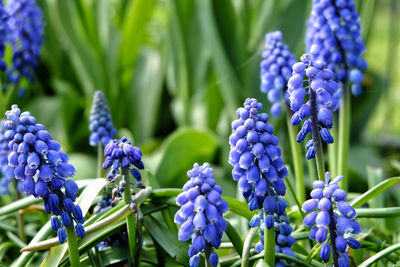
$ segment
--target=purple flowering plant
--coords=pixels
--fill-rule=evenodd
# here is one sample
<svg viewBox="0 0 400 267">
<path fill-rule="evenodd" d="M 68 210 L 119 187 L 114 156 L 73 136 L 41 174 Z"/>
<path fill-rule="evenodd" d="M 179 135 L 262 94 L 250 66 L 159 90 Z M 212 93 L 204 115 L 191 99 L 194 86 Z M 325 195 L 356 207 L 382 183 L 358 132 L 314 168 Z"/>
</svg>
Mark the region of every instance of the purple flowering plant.
<svg viewBox="0 0 400 267">
<path fill-rule="evenodd" d="M 392 89 L 398 64 L 397 1 L 314 0 L 260 1 L 225 0 L 175 1 L 146 0 L 104 1 L 0 0 L 0 111 L 3 116 L 0 120 L 0 265 L 21 266 L 244 266 L 334 266 L 397 266 L 399 262 L 399 216 L 397 144 L 397 95 Z M 382 17 L 387 17 L 391 21 L 387 32 Z M 381 87 L 389 87 L 378 102 Z"/>
</svg>

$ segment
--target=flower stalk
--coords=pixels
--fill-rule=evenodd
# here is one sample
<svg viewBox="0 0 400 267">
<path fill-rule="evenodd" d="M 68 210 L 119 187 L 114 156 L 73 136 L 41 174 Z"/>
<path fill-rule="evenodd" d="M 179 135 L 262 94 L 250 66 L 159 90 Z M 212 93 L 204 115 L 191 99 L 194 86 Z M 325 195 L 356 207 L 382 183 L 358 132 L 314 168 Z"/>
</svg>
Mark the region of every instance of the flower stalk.
<svg viewBox="0 0 400 267">
<path fill-rule="evenodd" d="M 263 224 L 265 236 L 264 239 L 264 261 L 270 266 L 275 266 L 275 227 L 273 227 L 269 229 L 268 230 L 265 223 Z M 266 217 L 266 213 L 264 211 L 264 218 Z"/>
<path fill-rule="evenodd" d="M 136 241 L 136 227 L 137 221 L 136 214 L 130 214 L 126 217 L 127 229 L 128 239 L 130 255 L 130 260 L 133 266 L 135 263 Z M 132 201 L 131 194 L 130 186 L 129 169 L 121 167 L 121 173 L 126 183 L 123 196 L 124 204 L 129 205 L 130 205 Z"/>
<path fill-rule="evenodd" d="M 309 94 L 310 96 L 310 100 L 311 112 L 310 110 L 311 127 L 312 139 L 316 148 L 316 156 L 315 154 L 318 175 L 318 179 L 322 181 L 324 180 L 325 173 L 325 169 L 323 157 L 323 153 L 321 140 L 320 135 L 320 131 L 318 127 L 318 114 L 317 107 L 316 94 L 314 90 L 310 90 Z"/>
<path fill-rule="evenodd" d="M 79 267 L 80 265 L 79 256 L 78 243 L 76 234 L 74 228 L 73 223 L 72 223 L 67 227 L 66 228 L 67 240 L 68 244 L 69 256 L 71 267 Z"/>
</svg>

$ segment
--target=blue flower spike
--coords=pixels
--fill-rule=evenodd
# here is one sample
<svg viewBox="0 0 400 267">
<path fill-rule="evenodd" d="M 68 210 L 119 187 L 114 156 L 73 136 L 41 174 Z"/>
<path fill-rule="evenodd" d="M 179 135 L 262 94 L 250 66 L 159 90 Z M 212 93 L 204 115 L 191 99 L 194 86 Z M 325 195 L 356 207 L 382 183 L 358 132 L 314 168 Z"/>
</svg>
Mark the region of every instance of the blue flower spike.
<svg viewBox="0 0 400 267">
<path fill-rule="evenodd" d="M 333 138 L 328 129 L 332 129 L 333 119 L 331 112 L 336 111 L 339 107 L 342 90 L 334 80 L 333 82 L 334 74 L 327 66 L 325 62 L 315 58 L 320 48 L 316 45 L 311 46 L 311 54 L 305 54 L 301 57 L 301 61 L 293 65 L 293 72 L 291 77 L 288 82 L 288 87 L 290 107 L 294 113 L 291 119 L 292 126 L 298 125 L 304 120 L 302 127 L 295 140 L 300 143 L 304 141 L 308 134 L 312 134 L 312 139 L 306 143 L 307 154 L 306 155 L 307 159 L 314 158 L 316 153 L 317 146 L 315 138 L 319 138 L 318 134 L 326 144 L 333 143 Z"/>
<path fill-rule="evenodd" d="M 339 176 L 331 180 L 330 174 L 328 171 L 325 176 L 327 181 L 315 181 L 313 184 L 314 189 L 310 193 L 311 198 L 303 203 L 302 210 L 307 213 L 304 218 L 303 223 L 306 227 L 310 227 L 309 238 L 316 241 L 321 244 L 320 257 L 325 262 L 329 262 L 331 255 L 336 266 L 349 266 L 349 258 L 346 252 L 347 246 L 354 249 L 362 247 L 359 241 L 348 235 L 353 234 L 359 234 L 362 230 L 360 225 L 355 220 L 357 215 L 355 209 L 346 202 L 347 193 L 338 186 L 343 177 Z"/>
<path fill-rule="evenodd" d="M 360 95 L 362 92 L 361 85 L 363 78 L 362 71 L 366 70 L 367 64 L 362 56 L 366 49 L 363 38 L 361 34 L 360 18 L 355 8 L 355 4 L 353 0 L 314 0 L 310 17 L 307 23 L 306 42 L 306 47 L 307 51 L 311 51 L 312 45 L 317 44 L 320 48 L 316 56 L 317 58 L 322 60 L 327 63 L 327 68 L 331 69 L 335 74 L 335 81 L 343 83 L 347 78 L 352 84 L 351 88 L 353 95 Z"/>
<path fill-rule="evenodd" d="M 2 195 L 9 194 L 9 186 L 10 182 L 14 177 L 14 169 L 8 165 L 8 157 L 11 152 L 11 151 L 8 146 L 9 141 L 5 137 L 4 135 L 6 130 L 4 126 L 5 119 L 0 122 L 0 171 L 1 175 L 0 182 L 0 194 Z M 23 185 L 20 183 L 18 183 L 18 186 Z"/>
<path fill-rule="evenodd" d="M 294 56 L 290 51 L 287 45 L 283 42 L 282 33 L 279 31 L 275 31 L 267 34 L 265 38 L 266 42 L 265 45 L 265 49 L 262 54 L 263 59 L 260 64 L 261 92 L 267 94 L 268 98 L 272 105 L 270 112 L 272 116 L 278 116 L 282 114 L 281 105 L 282 99 L 287 99 L 286 92 L 286 88 L 288 80 L 291 76 L 291 67 L 296 61 Z"/>
<path fill-rule="evenodd" d="M 209 163 L 205 163 L 201 166 L 197 163 L 195 163 L 192 170 L 188 171 L 189 181 L 184 184 L 182 193 L 177 196 L 176 201 L 177 205 L 181 207 L 175 215 L 174 222 L 181 225 L 178 235 L 179 240 L 185 242 L 192 238 L 192 243 L 188 253 L 190 258 L 189 265 L 192 267 L 197 267 L 200 260 L 200 253 L 207 252 L 209 256 L 208 260 L 211 266 L 217 266 L 218 262 L 218 255 L 214 252 L 213 248 L 217 248 L 220 246 L 223 233 L 226 229 L 226 222 L 222 215 L 229 209 L 227 202 L 221 198 L 222 189 L 215 181 L 213 177 L 213 171 Z"/>
<path fill-rule="evenodd" d="M 6 71 L 7 67 L 6 63 L 4 59 L 6 45 L 6 41 L 10 33 L 10 29 L 8 23 L 9 16 L 5 9 L 3 5 L 3 1 L 0 1 L 0 70 L 2 71 Z"/>
<path fill-rule="evenodd" d="M 94 95 L 93 100 L 92 106 L 90 114 L 90 122 L 89 129 L 91 133 L 89 138 L 89 142 L 91 146 L 96 146 L 100 143 L 105 147 L 112 139 L 116 135 L 116 130 L 114 127 L 109 109 L 104 94 L 100 91 L 96 91 Z"/>
<path fill-rule="evenodd" d="M 253 98 L 247 98 L 243 106 L 237 110 L 238 119 L 232 122 L 233 133 L 231 135 L 229 140 L 231 148 L 229 162 L 233 167 L 232 175 L 234 180 L 238 182 L 238 186 L 243 195 L 248 201 L 248 206 L 250 210 L 259 210 L 258 215 L 255 215 L 250 222 L 250 227 L 261 227 L 260 239 L 255 248 L 258 253 L 264 251 L 264 223 L 268 230 L 275 226 L 276 247 L 276 251 L 282 253 L 295 257 L 291 249 L 295 241 L 290 235 L 293 229 L 289 224 L 289 220 L 285 210 L 287 206 L 286 200 L 282 197 L 286 194 L 286 187 L 283 179 L 289 175 L 281 157 L 281 150 L 278 146 L 279 140 L 273 133 L 273 127 L 268 122 L 268 115 L 265 113 L 261 113 L 262 108 L 262 104 Z M 284 265 L 284 261 L 279 261 L 279 264 Z"/>
<path fill-rule="evenodd" d="M 36 118 L 32 116 L 29 112 L 21 112 L 17 105 L 13 105 L 11 110 L 6 112 L 6 119 L 3 124 L 5 130 L 4 137 L 8 142 L 8 147 L 10 151 L 8 155 L 8 164 L 11 168 L 15 178 L 22 183 L 24 193 L 31 196 L 43 198 L 46 212 L 53 215 L 51 219 L 51 226 L 57 232 L 60 243 L 64 242 L 66 237 L 65 228 L 73 222 L 78 226 L 77 236 L 83 237 L 85 233 L 82 225 L 85 221 L 79 206 L 74 204 L 78 190 L 77 184 L 70 178 L 74 176 L 76 169 L 69 163 L 69 159 L 66 153 L 62 151 L 59 143 L 53 139 L 50 133 L 46 131 L 43 125 L 36 123 Z M 61 216 L 61 224 L 59 219 Z"/>
<path fill-rule="evenodd" d="M 106 179 L 114 184 L 120 176 L 121 168 L 129 170 L 129 171 L 136 180 L 135 186 L 138 188 L 146 188 L 142 183 L 142 177 L 138 169 L 144 169 L 144 165 L 142 159 L 142 153 L 141 149 L 135 146 L 132 146 L 130 141 L 125 137 L 119 139 L 115 139 L 109 142 L 106 146 L 104 150 L 104 156 L 106 157 L 102 167 L 105 169 L 110 169 Z M 118 189 L 114 188 L 112 195 L 113 195 L 113 202 L 110 206 L 114 206 L 117 202 L 119 198 L 115 197 L 120 197 L 124 190 L 126 183 L 124 176 L 122 175 L 119 185 Z"/>
<path fill-rule="evenodd" d="M 8 69 L 7 75 L 9 82 L 17 84 L 22 77 L 26 78 L 29 82 L 33 82 L 34 78 L 34 69 L 36 68 L 40 54 L 40 49 L 43 43 L 44 27 L 44 22 L 42 12 L 35 0 L 9 0 L 6 9 L 9 15 L 8 23 L 10 30 L 10 35 L 9 39 L 13 50 L 12 60 L 13 66 Z"/>
</svg>

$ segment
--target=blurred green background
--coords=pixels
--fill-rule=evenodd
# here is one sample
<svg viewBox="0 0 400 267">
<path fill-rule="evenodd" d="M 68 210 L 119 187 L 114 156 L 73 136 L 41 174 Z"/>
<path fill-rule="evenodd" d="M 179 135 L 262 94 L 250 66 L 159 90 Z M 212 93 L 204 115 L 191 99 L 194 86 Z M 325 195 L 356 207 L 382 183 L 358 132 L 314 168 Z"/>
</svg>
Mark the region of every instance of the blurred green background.
<svg viewBox="0 0 400 267">
<path fill-rule="evenodd" d="M 105 93 L 119 137 L 125 135 L 144 150 L 146 166 L 164 187 L 179 187 L 186 181 L 186 172 L 195 161 L 210 161 L 215 168 L 217 181 L 223 185 L 226 194 L 235 195 L 234 184 L 230 174 L 231 168 L 227 163 L 229 147 L 230 122 L 234 119 L 235 111 L 247 97 L 256 97 L 264 103 L 264 111 L 269 112 L 267 97 L 259 92 L 259 65 L 266 32 L 281 29 L 285 41 L 297 58 L 303 53 L 305 26 L 311 7 L 311 0 L 136 0 L 39 0 L 46 21 L 45 41 L 35 83 L 31 85 L 23 99 L 14 99 L 24 110 L 28 110 L 44 124 L 69 154 L 78 171 L 77 178 L 96 177 L 96 150 L 88 145 L 88 117 L 94 90 L 101 90 Z M 380 180 L 400 173 L 400 116 L 399 33 L 400 2 L 396 0 L 358 0 L 357 4 L 367 48 L 365 56 L 369 65 L 363 84 L 363 95 L 353 99 L 352 134 L 350 161 L 352 190 L 360 192 L 368 186 L 366 165 L 381 169 Z M 274 118 L 270 120 L 284 150 L 284 161 L 290 165 L 291 159 L 284 118 Z"/>
</svg>

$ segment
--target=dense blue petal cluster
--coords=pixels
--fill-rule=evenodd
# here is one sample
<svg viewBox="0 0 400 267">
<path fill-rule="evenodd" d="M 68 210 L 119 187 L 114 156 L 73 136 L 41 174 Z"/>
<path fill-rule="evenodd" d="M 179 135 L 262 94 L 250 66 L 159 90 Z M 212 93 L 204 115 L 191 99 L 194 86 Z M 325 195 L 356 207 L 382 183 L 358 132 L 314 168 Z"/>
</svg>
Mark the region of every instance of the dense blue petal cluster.
<svg viewBox="0 0 400 267">
<path fill-rule="evenodd" d="M 9 18 L 8 14 L 4 8 L 3 3 L 4 2 L 0 1 L 0 69 L 1 71 L 5 71 L 7 67 L 4 59 L 6 44 L 6 42 L 9 36 L 10 30 L 8 24 L 8 18 Z"/>
<path fill-rule="evenodd" d="M 81 226 L 84 222 L 81 210 L 79 206 L 73 204 L 76 198 L 78 191 L 78 185 L 70 178 L 74 175 L 76 171 L 74 167 L 68 163 L 69 159 L 66 153 L 62 151 L 59 143 L 55 141 L 50 133 L 46 131 L 44 126 L 36 123 L 36 118 L 32 116 L 29 112 L 21 112 L 17 105 L 13 105 L 11 110 L 6 112 L 7 119 L 4 123 L 5 132 L 4 137 L 9 141 L 8 146 L 11 151 L 8 156 L 8 164 L 13 170 L 15 178 L 23 183 L 23 189 L 25 194 L 43 198 L 45 210 L 50 214 L 53 214 L 52 223 L 53 229 L 57 231 L 60 243 L 63 243 L 65 239 L 65 227 L 75 220 L 78 231 L 77 232 L 78 236 L 83 237 L 85 232 Z M 59 222 L 59 215 L 61 218 L 61 225 Z"/>
<path fill-rule="evenodd" d="M 126 137 L 124 137 L 120 139 L 115 139 L 111 142 L 108 143 L 104 150 L 105 160 L 103 164 L 103 169 L 107 169 L 111 168 L 107 176 L 107 179 L 112 182 L 115 182 L 118 177 L 117 174 L 120 168 L 129 169 L 131 174 L 137 180 L 136 187 L 142 188 L 144 187 L 141 182 L 142 178 L 140 173 L 137 169 L 143 169 L 144 165 L 142 161 L 142 152 L 139 147 L 134 146 L 133 147 Z M 122 180 L 120 184 L 120 190 L 123 191 L 124 180 Z M 133 166 L 133 168 L 130 167 Z"/>
<path fill-rule="evenodd" d="M 343 83 L 347 78 L 353 83 L 352 88 L 352 92 L 355 96 L 361 94 L 361 83 L 363 79 L 362 73 L 367 67 L 367 62 L 361 57 L 365 51 L 365 46 L 361 31 L 359 20 L 359 15 L 356 10 L 354 0 L 313 0 L 311 15 L 307 23 L 306 43 L 307 51 L 310 51 L 312 45 L 316 44 L 321 47 L 317 56 L 328 64 L 327 67 L 334 71 L 336 75 L 335 80 Z"/>
<path fill-rule="evenodd" d="M 89 142 L 91 146 L 96 146 L 99 142 L 105 147 L 112 139 L 116 133 L 116 129 L 114 128 L 111 116 L 104 94 L 100 91 L 96 91 L 94 95 L 93 100 L 90 116 L 90 122 L 89 129 L 91 133 L 89 138 Z"/>
<path fill-rule="evenodd" d="M 229 139 L 231 148 L 229 158 L 229 162 L 233 167 L 232 175 L 234 180 L 238 182 L 238 186 L 245 198 L 249 200 L 249 210 L 256 210 L 262 208 L 264 201 L 267 196 L 283 196 L 286 192 L 286 188 L 283 179 L 289 175 L 281 157 L 281 150 L 278 146 L 279 140 L 273 133 L 273 126 L 268 123 L 268 115 L 265 113 L 260 113 L 262 109 L 262 104 L 252 97 L 245 100 L 244 107 L 239 108 L 236 113 L 239 119 L 232 122 L 232 126 L 233 132 Z"/>
<path fill-rule="evenodd" d="M 24 77 L 31 82 L 34 80 L 34 70 L 37 64 L 40 53 L 40 48 L 43 43 L 44 23 L 42 12 L 35 0 L 10 0 L 7 5 L 6 9 L 9 15 L 10 38 L 10 42 L 13 49 L 13 54 L 12 59 L 13 65 L 8 71 L 8 80 L 12 83 L 18 83 L 21 77 Z"/>
<path fill-rule="evenodd" d="M 290 106 L 294 113 L 291 119 L 292 126 L 300 124 L 302 120 L 306 120 L 297 136 L 296 141 L 300 143 L 303 142 L 307 135 L 312 132 L 313 128 L 318 130 L 323 141 L 328 144 L 334 141 L 328 129 L 332 128 L 333 122 L 331 111 L 335 111 L 339 108 L 340 100 L 342 92 L 337 83 L 333 81 L 334 75 L 333 71 L 328 68 L 325 62 L 315 58 L 320 48 L 314 44 L 311 49 L 311 54 L 305 54 L 301 57 L 301 61 L 293 65 L 293 72 L 291 77 L 288 82 L 288 87 Z M 308 159 L 315 157 L 316 149 L 316 145 L 312 139 L 306 145 Z"/>
<path fill-rule="evenodd" d="M 265 49 L 262 54 L 263 59 L 260 64 L 261 91 L 268 94 L 268 99 L 272 104 L 271 111 L 271 115 L 278 116 L 281 114 L 281 104 L 282 96 L 285 96 L 285 100 L 287 98 L 285 94 L 287 94 L 285 89 L 289 78 L 291 77 L 291 67 L 295 62 L 295 58 L 288 48 L 288 46 L 283 41 L 282 34 L 279 30 L 266 34 L 266 40 Z"/>
<path fill-rule="evenodd" d="M 351 234 L 359 234 L 362 230 L 360 225 L 355 220 L 356 216 L 356 212 L 354 208 L 346 202 L 347 193 L 338 186 L 343 177 L 339 176 L 330 181 L 330 173 L 326 172 L 326 181 L 315 181 L 313 184 L 314 189 L 310 193 L 311 198 L 303 203 L 302 210 L 308 213 L 304 218 L 303 223 L 306 227 L 311 227 L 309 234 L 310 239 L 316 240 L 319 243 L 323 244 L 321 248 L 320 255 L 321 259 L 328 263 L 332 250 L 333 254 L 343 266 L 349 266 L 349 259 L 345 251 L 348 246 L 356 250 L 361 247 L 360 242 L 348 235 Z M 330 235 L 328 241 L 328 234 Z"/>
<path fill-rule="evenodd" d="M 283 179 L 289 175 L 281 157 L 281 150 L 278 146 L 278 138 L 273 135 L 273 127 L 267 123 L 269 116 L 265 113 L 261 113 L 262 108 L 262 104 L 253 98 L 245 100 L 244 106 L 238 109 L 236 113 L 239 119 L 232 122 L 232 126 L 233 132 L 229 140 L 231 148 L 229 162 L 233 167 L 232 175 L 243 195 L 249 201 L 248 206 L 250 210 L 255 210 L 259 209 L 259 214 L 254 216 L 250 222 L 250 227 L 257 227 L 261 226 L 260 239 L 256 246 L 256 251 L 260 252 L 264 250 L 263 241 L 264 235 L 263 230 L 265 225 L 268 230 L 275 226 L 277 251 L 293 256 L 291 248 L 295 240 L 290 236 L 292 229 L 289 225 L 289 220 L 286 214 L 285 210 L 287 206 L 286 200 L 282 197 L 286 192 L 286 187 Z"/>
<path fill-rule="evenodd" d="M 192 169 L 187 174 L 190 179 L 183 187 L 183 192 L 178 195 L 175 202 L 181 207 L 175 215 L 174 223 L 182 224 L 177 237 L 181 241 L 188 241 L 191 237 L 192 243 L 189 250 L 190 264 L 191 267 L 199 266 L 200 253 L 205 251 L 206 245 L 211 251 L 209 261 L 212 266 L 217 266 L 218 262 L 218 255 L 214 252 L 212 248 L 217 248 L 220 246 L 223 233 L 226 229 L 226 222 L 222 215 L 229 209 L 227 202 L 221 198 L 222 189 L 215 181 L 213 177 L 213 171 L 209 164 L 205 163 L 201 166 L 195 162 Z"/>
<path fill-rule="evenodd" d="M 0 194 L 4 195 L 9 193 L 9 184 L 11 180 L 14 176 L 14 170 L 8 164 L 8 156 L 11 151 L 8 146 L 8 140 L 4 137 L 5 131 L 4 124 L 4 120 L 0 122 L 0 171 L 1 175 L 0 186 Z"/>
</svg>

